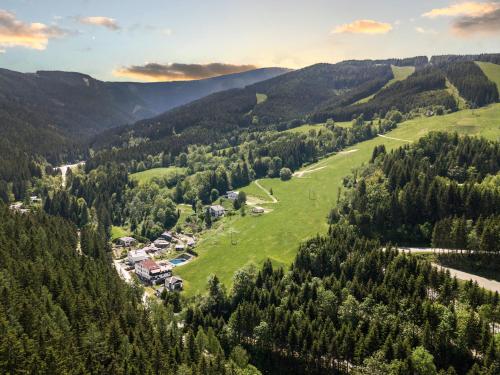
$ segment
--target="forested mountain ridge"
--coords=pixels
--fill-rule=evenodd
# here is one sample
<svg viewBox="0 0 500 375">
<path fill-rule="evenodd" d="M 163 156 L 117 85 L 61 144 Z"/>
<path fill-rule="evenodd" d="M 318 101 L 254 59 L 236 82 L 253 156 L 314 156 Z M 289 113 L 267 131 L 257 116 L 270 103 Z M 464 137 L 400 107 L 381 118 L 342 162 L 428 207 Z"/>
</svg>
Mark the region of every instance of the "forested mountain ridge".
<svg viewBox="0 0 500 375">
<path fill-rule="evenodd" d="M 46 161 L 54 165 L 73 160 L 80 160 L 88 157 L 88 150 L 85 141 L 88 137 L 110 127 L 131 123 L 143 118 L 154 116 L 167 110 L 217 91 L 240 87 L 287 72 L 285 68 L 264 68 L 241 73 L 194 81 L 149 83 L 115 82 L 102 82 L 82 73 L 51 71 L 40 71 L 36 73 L 22 73 L 0 68 L 0 192 L 7 190 L 4 185 L 8 182 L 13 184 L 12 189 L 16 198 L 22 197 L 27 183 L 34 176 L 40 176 Z"/>
<path fill-rule="evenodd" d="M 0 68 L 0 102 L 7 112 L 10 105 L 21 104 L 25 110 L 46 116 L 52 126 L 68 135 L 87 135 L 94 134 L 107 128 L 134 122 L 141 119 L 155 116 L 172 108 L 189 102 L 215 92 L 245 86 L 289 71 L 282 68 L 264 68 L 245 72 L 201 80 L 178 82 L 138 83 L 132 82 L 104 82 L 81 73 L 54 71 L 39 71 L 35 73 L 20 73 Z"/>
<path fill-rule="evenodd" d="M 438 65 L 429 63 L 425 56 L 406 59 L 347 61 L 335 64 L 318 64 L 291 72 L 230 92 L 222 92 L 211 95 L 153 118 L 140 121 L 132 125 L 113 129 L 95 138 L 91 145 L 94 150 L 107 149 L 113 146 L 120 148 L 119 159 L 123 161 L 132 158 L 140 160 L 146 155 L 157 154 L 168 145 L 179 144 L 179 134 L 194 134 L 204 133 L 203 138 L 209 140 L 216 139 L 228 131 L 235 131 L 240 128 L 259 129 L 272 125 L 281 129 L 296 126 L 307 122 L 348 121 L 362 115 L 365 120 L 383 118 L 390 110 L 395 109 L 410 117 L 441 114 L 458 110 L 457 99 L 449 89 L 450 81 L 456 88 L 457 94 L 466 99 L 470 107 L 474 108 L 498 101 L 498 89 L 474 62 L 444 62 Z M 386 85 L 394 76 L 391 66 L 414 66 L 417 70 L 405 79 Z M 364 102 L 358 102 L 367 97 L 372 98 Z"/>
</svg>

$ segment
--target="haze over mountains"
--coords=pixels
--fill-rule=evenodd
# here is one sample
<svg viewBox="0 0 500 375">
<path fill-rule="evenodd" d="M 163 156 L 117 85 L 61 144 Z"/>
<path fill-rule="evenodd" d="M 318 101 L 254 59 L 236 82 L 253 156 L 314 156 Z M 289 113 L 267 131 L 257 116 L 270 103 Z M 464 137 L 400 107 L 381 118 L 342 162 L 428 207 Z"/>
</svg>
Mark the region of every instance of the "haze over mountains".
<svg viewBox="0 0 500 375">
<path fill-rule="evenodd" d="M 288 71 L 283 68 L 264 68 L 244 72 L 200 80 L 173 82 L 142 83 L 134 82 L 104 82 L 81 73 L 54 71 L 39 71 L 35 73 L 20 73 L 4 69 L 0 70 L 0 99 L 4 107 L 10 104 L 21 103 L 26 111 L 46 112 L 55 127 L 65 131 L 88 135 L 110 127 L 121 125 L 157 115 L 174 107 L 184 104 L 215 92 L 240 87 L 271 78 Z"/>
</svg>

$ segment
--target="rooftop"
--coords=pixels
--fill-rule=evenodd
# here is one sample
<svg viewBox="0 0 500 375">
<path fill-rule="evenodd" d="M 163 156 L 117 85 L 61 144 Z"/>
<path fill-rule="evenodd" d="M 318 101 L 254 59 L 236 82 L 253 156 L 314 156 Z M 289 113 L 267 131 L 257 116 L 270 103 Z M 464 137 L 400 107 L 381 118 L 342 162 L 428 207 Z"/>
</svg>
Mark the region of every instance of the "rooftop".
<svg viewBox="0 0 500 375">
<path fill-rule="evenodd" d="M 151 259 L 146 259 L 139 263 L 142 265 L 142 266 L 150 271 L 160 268 L 156 262 Z"/>
</svg>

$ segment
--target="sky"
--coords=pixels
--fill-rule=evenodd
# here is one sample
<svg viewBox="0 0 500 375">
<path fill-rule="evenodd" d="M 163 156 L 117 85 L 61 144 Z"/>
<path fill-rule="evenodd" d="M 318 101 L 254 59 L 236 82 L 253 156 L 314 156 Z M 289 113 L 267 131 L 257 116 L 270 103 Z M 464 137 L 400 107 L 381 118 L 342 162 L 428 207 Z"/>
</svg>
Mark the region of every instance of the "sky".
<svg viewBox="0 0 500 375">
<path fill-rule="evenodd" d="M 141 0 L 1 0 L 0 5 L 0 67 L 25 72 L 44 70 L 78 71 L 102 80 L 121 81 L 164 81 L 197 79 L 271 66 L 298 68 L 321 62 L 333 63 L 347 59 L 406 57 L 419 55 L 491 53 L 500 52 L 500 0 L 477 1 L 431 0 L 251 0 Z"/>
</svg>

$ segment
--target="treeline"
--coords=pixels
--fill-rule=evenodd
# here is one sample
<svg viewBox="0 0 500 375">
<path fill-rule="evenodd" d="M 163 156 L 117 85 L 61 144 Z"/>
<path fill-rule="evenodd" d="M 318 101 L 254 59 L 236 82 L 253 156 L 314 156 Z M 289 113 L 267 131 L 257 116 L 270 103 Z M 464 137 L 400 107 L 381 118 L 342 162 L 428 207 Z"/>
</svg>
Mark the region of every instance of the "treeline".
<svg viewBox="0 0 500 375">
<path fill-rule="evenodd" d="M 441 220 L 435 223 L 432 235 L 432 246 L 436 248 L 467 250 L 500 253 L 500 215 L 495 215 L 484 218 L 480 217 L 475 223 L 471 220 L 466 220 L 465 216 L 459 217 L 449 217 Z"/>
<path fill-rule="evenodd" d="M 491 238 L 491 231 L 495 230 L 498 217 L 488 218 L 492 215 L 500 215 L 500 196 L 498 189 L 500 150 L 498 142 L 491 142 L 486 140 L 443 133 L 433 133 L 411 146 L 402 147 L 387 155 L 383 146 L 375 148 L 371 164 L 358 176 L 346 180 L 346 186 L 355 186 L 345 196 L 338 208 L 332 210 L 331 221 L 345 220 L 357 226 L 363 235 L 404 244 L 429 244 L 435 231 L 435 243 L 449 243 L 442 235 L 444 226 L 453 223 L 459 223 L 461 240 L 453 240 L 454 246 L 466 249 L 469 245 L 478 250 L 498 251 L 498 242 Z M 445 237 L 455 236 L 456 230 L 453 224 L 452 229 Z"/>
<path fill-rule="evenodd" d="M 472 107 L 480 107 L 492 103 L 497 102 L 499 98 L 499 94 L 496 84 L 488 79 L 481 69 L 481 68 L 471 61 L 472 62 L 459 62 L 452 64 L 445 64 L 441 66 L 447 77 L 450 81 L 458 90 L 461 96 L 469 102 Z"/>
<path fill-rule="evenodd" d="M 416 57 L 400 58 L 381 59 L 375 60 L 348 60 L 344 62 L 349 63 L 376 64 L 374 65 L 382 64 L 398 66 L 402 67 L 403 66 L 413 66 L 418 67 L 427 65 L 429 61 L 427 56 L 414 56 Z"/>
<path fill-rule="evenodd" d="M 2 301 L 0 305 L 0 372 L 4 374 L 116 374 L 259 374 L 257 370 L 248 365 L 248 358 L 244 350 L 236 347 L 225 354 L 212 329 L 179 329 L 171 309 L 153 303 L 148 310 L 141 305 L 142 289 L 125 285 L 112 266 L 107 251 L 107 238 L 88 225 L 82 232 L 81 256 L 77 250 L 78 236 L 74 226 L 61 218 L 47 216 L 43 214 L 29 215 L 11 214 L 5 205 L 0 204 L 0 293 Z"/>
<path fill-rule="evenodd" d="M 477 61 L 488 62 L 498 64 L 500 64 L 500 54 L 496 53 L 497 54 L 488 54 L 466 55 L 451 55 L 431 56 L 430 63 L 434 65 L 439 65 L 444 63 L 461 62 Z"/>
<path fill-rule="evenodd" d="M 190 327 L 215 327 L 223 345 L 229 347 L 239 344 L 247 348 L 254 363 L 261 369 L 269 373 L 312 374 L 337 373 L 374 374 L 443 374 L 468 373 L 492 374 L 499 369 L 499 355 L 491 326 L 500 319 L 499 300 L 498 294 L 486 293 L 470 282 L 460 289 L 456 280 L 432 267 L 429 263 L 410 256 L 400 255 L 390 246 L 383 252 L 379 243 L 359 236 L 353 228 L 347 225 L 333 225 L 328 236 L 311 239 L 302 245 L 289 272 L 274 268 L 269 260 L 259 270 L 247 267 L 235 273 L 231 291 L 228 295 L 216 276 L 209 279 L 208 294 L 197 303 L 188 307 L 186 314 L 186 324 Z"/>
<path fill-rule="evenodd" d="M 410 112 L 412 109 L 440 106 L 452 111 L 457 109 L 455 99 L 445 90 L 446 86 L 446 79 L 443 73 L 438 68 L 428 67 L 419 70 L 414 73 L 405 80 L 396 82 L 375 95 L 373 99 L 365 103 L 354 104 L 347 106 L 319 107 L 311 116 L 312 120 L 316 122 L 323 122 L 330 118 L 339 121 L 348 121 L 360 115 L 364 115 L 366 119 L 370 119 L 377 115 L 383 115 L 391 109 L 396 109 L 404 113 Z"/>
</svg>

